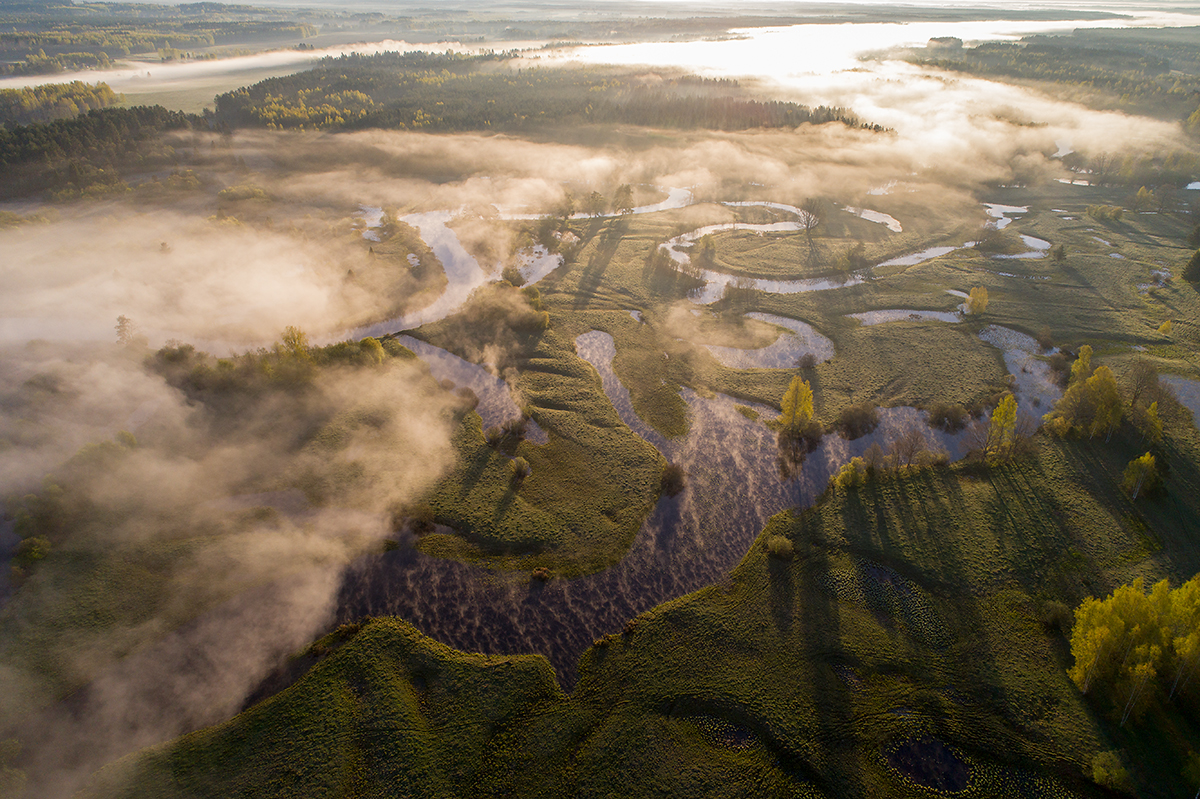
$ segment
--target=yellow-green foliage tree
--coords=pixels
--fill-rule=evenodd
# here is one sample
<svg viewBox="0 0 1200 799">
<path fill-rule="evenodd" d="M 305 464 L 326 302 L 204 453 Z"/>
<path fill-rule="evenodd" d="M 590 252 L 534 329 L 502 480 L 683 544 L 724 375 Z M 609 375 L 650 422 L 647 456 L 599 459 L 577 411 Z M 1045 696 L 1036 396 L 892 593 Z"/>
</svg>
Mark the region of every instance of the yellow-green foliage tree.
<svg viewBox="0 0 1200 799">
<path fill-rule="evenodd" d="M 1150 404 L 1140 415 L 1138 421 L 1138 425 L 1146 439 L 1155 444 L 1161 442 L 1163 434 L 1162 424 L 1158 414 L 1158 404 L 1156 400 Z"/>
<path fill-rule="evenodd" d="M 871 466 L 863 457 L 853 457 L 851 461 L 843 465 L 833 477 L 833 484 L 839 488 L 847 490 L 857 489 L 868 481 L 873 471 Z"/>
<path fill-rule="evenodd" d="M 1159 335 L 1166 336 L 1170 336 L 1173 326 L 1172 321 L 1168 319 L 1165 321 L 1158 327 L 1157 332 Z"/>
<path fill-rule="evenodd" d="M 1135 500 L 1142 494 L 1152 489 L 1159 479 L 1154 456 L 1149 452 L 1131 461 L 1125 469 L 1122 482 L 1122 488 Z"/>
<path fill-rule="evenodd" d="M 993 412 L 991 417 L 986 448 L 987 456 L 993 458 L 1004 458 L 1010 456 L 1014 448 L 1016 441 L 1017 403 L 1015 397 L 1010 393 L 1004 396 Z"/>
<path fill-rule="evenodd" d="M 1122 724 L 1145 708 L 1157 688 L 1166 689 L 1168 701 L 1177 696 L 1195 674 L 1200 657 L 1200 575 L 1173 591 L 1167 580 L 1159 581 L 1147 594 L 1142 577 L 1117 589 L 1106 599 L 1087 598 L 1077 609 L 1071 639 L 1071 651 L 1075 661 L 1068 673 L 1073 682 L 1086 694 L 1103 685 L 1119 710 Z"/>
<path fill-rule="evenodd" d="M 782 400 L 782 410 L 780 421 L 786 431 L 797 433 L 801 431 L 812 419 L 814 411 L 813 394 L 809 382 L 796 375 L 792 380 Z"/>
<path fill-rule="evenodd" d="M 1085 344 L 1080 350 L 1079 357 L 1072 366 L 1067 390 L 1051 412 L 1045 415 L 1044 421 L 1048 429 L 1061 436 L 1074 431 L 1093 437 L 1100 434 L 1110 435 L 1122 418 L 1124 408 L 1115 376 L 1109 368 L 1103 365 L 1090 370 L 1092 349 Z"/>
<path fill-rule="evenodd" d="M 1184 775 L 1189 780 L 1190 784 L 1197 787 L 1197 791 L 1195 799 L 1200 799 L 1200 752 L 1194 752 L 1189 757 L 1185 766 Z M 1200 117 L 1200 110 L 1192 116 Z"/>
<path fill-rule="evenodd" d="M 967 301 L 967 313 L 977 315 L 985 313 L 989 302 L 988 292 L 985 287 L 975 287 L 970 290 L 969 297 Z"/>
<path fill-rule="evenodd" d="M 1091 375 L 1091 358 L 1093 351 L 1089 344 L 1081 347 L 1076 360 L 1071 367 L 1068 385 L 1074 384 L 1079 381 Z"/>
</svg>

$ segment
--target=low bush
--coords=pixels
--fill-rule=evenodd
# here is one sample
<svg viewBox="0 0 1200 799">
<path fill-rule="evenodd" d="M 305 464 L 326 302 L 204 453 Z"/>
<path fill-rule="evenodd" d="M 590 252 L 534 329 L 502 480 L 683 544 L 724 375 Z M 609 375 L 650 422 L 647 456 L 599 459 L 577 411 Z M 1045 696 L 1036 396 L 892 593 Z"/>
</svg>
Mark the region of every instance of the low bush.
<svg viewBox="0 0 1200 799">
<path fill-rule="evenodd" d="M 877 407 L 871 403 L 861 403 L 847 406 L 840 412 L 834 424 L 834 428 L 846 439 L 853 440 L 873 432 L 879 424 L 879 417 Z"/>
</svg>

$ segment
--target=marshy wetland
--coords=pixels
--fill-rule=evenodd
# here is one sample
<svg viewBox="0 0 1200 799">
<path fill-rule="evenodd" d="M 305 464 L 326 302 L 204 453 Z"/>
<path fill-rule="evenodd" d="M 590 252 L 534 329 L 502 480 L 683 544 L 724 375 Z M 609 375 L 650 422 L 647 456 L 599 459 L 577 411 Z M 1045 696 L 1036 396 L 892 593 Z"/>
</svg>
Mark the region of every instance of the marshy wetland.
<svg viewBox="0 0 1200 799">
<path fill-rule="evenodd" d="M 529 29 L 480 17 L 470 42 L 401 54 L 319 39 L 350 53 L 222 95 L 208 117 L 110 107 L 70 121 L 3 129 L 0 327 L 0 505 L 6 570 L 0 626 L 0 796 L 586 796 L 1182 797 L 1200 788 L 1200 717 L 1191 582 L 1200 570 L 1200 264 L 1200 145 L 1181 105 L 1200 58 L 1178 11 L 1130 20 L 1067 8 L 1003 21 L 963 11 L 914 10 L 913 27 L 820 18 L 836 57 L 768 69 L 757 57 L 821 33 L 789 17 L 675 20 L 694 40 L 648 43 L 649 18 L 581 47 L 555 15 Z M 1110 594 L 1147 615 L 1084 635 Z M 519 42 L 542 38 L 561 44 L 509 52 L 479 48 L 475 35 Z M 1002 47 L 1059 66 L 1033 83 Z M 1130 63 L 1092 45 L 1108 35 L 1139 55 Z M 419 40 L 450 42 L 432 10 Z M 418 23 L 362 17 L 352 30 Z M 304 50 L 259 59 L 293 63 Z"/>
</svg>

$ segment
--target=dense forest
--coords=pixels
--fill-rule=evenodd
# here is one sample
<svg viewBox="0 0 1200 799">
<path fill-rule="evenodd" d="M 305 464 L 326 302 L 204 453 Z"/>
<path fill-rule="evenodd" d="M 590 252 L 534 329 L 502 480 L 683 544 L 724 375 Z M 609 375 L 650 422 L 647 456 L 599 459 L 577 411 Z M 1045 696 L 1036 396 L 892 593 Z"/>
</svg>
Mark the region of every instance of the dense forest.
<svg viewBox="0 0 1200 799">
<path fill-rule="evenodd" d="M 810 108 L 792 103 L 756 100 L 746 95 L 736 82 L 685 76 L 648 84 L 610 70 L 508 70 L 504 56 L 467 56 L 387 53 L 375 56 L 351 56 L 325 60 L 317 70 L 269 80 L 218 97 L 215 116 L 199 117 L 156 107 L 97 109 L 116 100 L 108 86 L 77 83 L 64 87 L 39 87 L 0 94 L 0 120 L 11 126 L 0 131 L 0 197 L 14 197 L 49 190 L 63 197 L 90 196 L 125 190 L 122 169 L 173 165 L 173 152 L 156 138 L 163 131 L 199 126 L 226 129 L 240 127 L 361 129 L 370 127 L 448 131 L 510 129 L 548 122 L 610 122 L 669 127 L 732 130 L 834 122 L 880 131 L 841 108 Z M 71 119 L 38 122 L 69 110 L 88 113 Z"/>
<path fill-rule="evenodd" d="M 1193 40 L 1173 38 L 1160 41 L 1117 37 L 1106 39 L 1083 35 L 1082 31 L 1071 37 L 1032 36 L 1020 42 L 987 42 L 972 48 L 964 48 L 959 40 L 945 39 L 932 42 L 929 49 L 911 58 L 915 63 L 969 74 L 1046 82 L 1072 88 L 1085 95 L 1089 105 L 1182 120 L 1191 132 L 1200 135 L 1200 74 L 1196 74 L 1200 59 L 1199 29 L 1192 28 Z"/>
<path fill-rule="evenodd" d="M 10 130 L 0 129 L 0 197 L 14 197 L 48 189 L 66 189 L 70 192 L 104 193 L 108 187 L 121 186 L 119 168 L 131 166 L 142 168 L 172 163 L 172 151 L 159 141 L 159 133 L 207 124 L 202 118 L 155 106 L 93 110 L 82 116 L 41 124 L 18 126 Z"/>
<path fill-rule="evenodd" d="M 122 99 L 107 84 L 101 83 L 90 85 L 81 81 L 74 81 L 64 84 L 49 84 L 19 89 L 0 89 L 0 126 L 25 125 L 32 123 L 46 123 L 57 119 L 74 117 L 91 110 L 106 108 L 118 103 Z"/>
<path fill-rule="evenodd" d="M 296 42 L 318 34 L 317 25 L 296 18 L 298 14 L 248 6 L 205 3 L 162 6 L 104 3 L 30 3 L 0 11 L 0 63 L 0 74 L 32 75 L 111 66 L 113 59 L 138 54 L 157 54 L 166 59 L 179 57 L 186 51 L 243 44 Z"/>
<path fill-rule="evenodd" d="M 234 125 L 265 126 L 271 128 L 377 128 L 449 131 L 519 128 L 544 122 L 621 123 L 668 127 L 738 130 L 760 127 L 788 127 L 834 121 L 875 130 L 883 129 L 860 121 L 845 108 L 811 108 L 793 103 L 765 102 L 748 98 L 735 81 L 703 79 L 691 76 L 655 81 L 609 69 L 510 69 L 507 55 L 463 56 L 451 54 L 385 53 L 371 56 L 352 55 L 325 59 L 314 70 L 272 79 L 216 97 L 216 119 Z"/>
</svg>

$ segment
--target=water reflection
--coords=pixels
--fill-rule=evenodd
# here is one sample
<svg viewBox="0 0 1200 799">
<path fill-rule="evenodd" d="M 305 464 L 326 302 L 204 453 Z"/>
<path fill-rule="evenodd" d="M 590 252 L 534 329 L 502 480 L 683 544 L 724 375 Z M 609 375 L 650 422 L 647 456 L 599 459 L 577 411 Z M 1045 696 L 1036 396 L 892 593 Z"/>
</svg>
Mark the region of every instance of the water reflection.
<svg viewBox="0 0 1200 799">
<path fill-rule="evenodd" d="M 764 368 L 795 368 L 801 357 L 810 354 L 820 363 L 834 356 L 834 345 L 828 338 L 816 332 L 812 326 L 800 321 L 771 314 L 752 312 L 747 317 L 785 328 L 793 332 L 783 334 L 769 346 L 755 349 L 743 349 L 713 345 L 705 345 L 706 349 L 723 365 L 735 369 Z"/>
<path fill-rule="evenodd" d="M 629 394 L 611 370 L 615 347 L 609 334 L 594 331 L 581 335 L 575 343 L 580 356 L 596 367 L 606 392 L 624 422 L 686 471 L 687 485 L 677 497 L 662 497 L 621 562 L 604 572 L 571 581 L 530 582 L 520 576 L 427 557 L 410 549 L 360 559 L 347 571 L 338 603 L 340 621 L 367 615 L 399 614 L 436 639 L 463 650 L 491 653 L 541 653 L 550 660 L 565 685 L 574 685 L 578 656 L 598 637 L 622 629 L 627 620 L 668 600 L 720 581 L 744 554 L 770 516 L 785 509 L 811 505 L 840 465 L 878 441 L 882 446 L 913 425 L 956 458 L 960 453 L 958 438 L 927 428 L 922 412 L 909 408 L 881 409 L 877 431 L 852 443 L 830 434 L 808 458 L 795 478 L 781 482 L 776 465 L 777 445 L 773 431 L 740 413 L 736 400 L 719 395 L 709 400 L 684 389 L 692 420 L 688 435 L 667 441 L 634 414 Z M 750 410 L 771 418 L 775 409 L 742 402 Z"/>
</svg>

